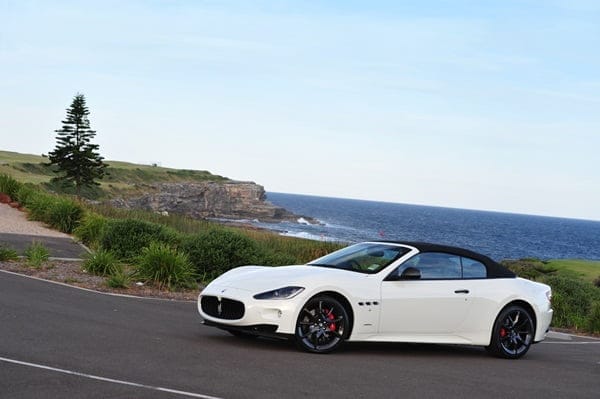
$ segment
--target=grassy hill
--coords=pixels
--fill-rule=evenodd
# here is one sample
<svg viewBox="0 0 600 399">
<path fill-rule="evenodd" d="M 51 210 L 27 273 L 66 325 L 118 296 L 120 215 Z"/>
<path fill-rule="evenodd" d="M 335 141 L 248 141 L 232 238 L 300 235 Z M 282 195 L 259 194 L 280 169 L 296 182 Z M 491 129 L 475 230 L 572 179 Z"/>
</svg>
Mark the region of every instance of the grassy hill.
<svg viewBox="0 0 600 399">
<path fill-rule="evenodd" d="M 122 195 L 134 194 L 144 191 L 148 192 L 148 185 L 164 182 L 181 182 L 228 181 L 229 179 L 221 176 L 212 174 L 207 171 L 165 168 L 158 166 L 137 164 L 110 160 L 105 162 L 109 165 L 107 169 L 107 176 L 101 181 L 100 190 L 94 193 L 92 197 L 110 197 L 117 194 Z M 55 176 L 54 169 L 48 165 L 48 159 L 42 156 L 5 151 L 0 151 L 0 174 L 7 174 L 24 183 L 42 184 L 50 188 L 57 189 L 50 186 L 50 180 Z"/>
</svg>

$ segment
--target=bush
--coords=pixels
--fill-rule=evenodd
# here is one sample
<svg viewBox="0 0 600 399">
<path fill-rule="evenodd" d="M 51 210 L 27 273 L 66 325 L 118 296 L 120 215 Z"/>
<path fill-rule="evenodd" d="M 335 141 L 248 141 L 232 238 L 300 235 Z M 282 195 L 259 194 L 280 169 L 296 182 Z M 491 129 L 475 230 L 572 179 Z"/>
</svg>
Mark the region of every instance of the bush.
<svg viewBox="0 0 600 399">
<path fill-rule="evenodd" d="M 596 286 L 594 287 L 600 288 L 600 276 L 599 276 L 595 279 L 594 278 L 593 284 Z"/>
<path fill-rule="evenodd" d="M 42 263 L 49 259 L 49 252 L 46 247 L 42 244 L 34 241 L 25 251 L 25 255 L 27 260 L 27 264 L 33 267 L 37 268 L 41 267 Z"/>
<path fill-rule="evenodd" d="M 139 258 L 136 270 L 134 274 L 137 278 L 151 282 L 160 288 L 167 287 L 168 289 L 177 288 L 191 288 L 195 287 L 195 275 L 193 266 L 186 255 L 174 249 L 163 243 L 151 243 L 148 247 L 143 249 L 142 254 Z"/>
<path fill-rule="evenodd" d="M 188 254 L 191 261 L 194 265 L 199 276 L 204 280 L 212 279 L 232 268 L 243 265 L 254 264 L 258 260 L 259 250 L 255 242 L 243 235 L 226 229 L 213 229 L 194 235 L 188 236 L 183 240 L 182 249 Z"/>
<path fill-rule="evenodd" d="M 36 189 L 32 184 L 28 183 L 22 185 L 21 186 L 17 191 L 15 200 L 18 201 L 21 205 L 26 206 L 30 200 L 39 190 Z"/>
<path fill-rule="evenodd" d="M 547 265 L 543 262 L 537 259 L 525 258 L 527 259 L 513 260 L 504 260 L 500 263 L 512 271 L 520 277 L 533 280 L 538 280 L 544 276 L 555 274 L 558 270 Z"/>
<path fill-rule="evenodd" d="M 39 191 L 24 187 L 19 192 L 19 196 L 25 197 L 23 203 L 29 211 L 29 218 L 33 220 L 41 221 L 60 231 L 70 234 L 78 224 L 83 214 L 83 209 L 81 205 L 70 199 L 52 195 Z"/>
<path fill-rule="evenodd" d="M 11 248 L 0 246 L 0 261 L 7 261 L 16 260 L 18 259 L 18 255 L 16 251 Z"/>
<path fill-rule="evenodd" d="M 591 306 L 590 313 L 588 317 L 586 326 L 587 330 L 593 333 L 600 333 L 600 301 L 595 301 Z"/>
<path fill-rule="evenodd" d="M 84 270 L 92 274 L 101 276 L 114 275 L 122 271 L 122 266 L 118 262 L 114 254 L 105 250 L 101 249 L 88 256 L 83 265 Z"/>
<path fill-rule="evenodd" d="M 42 221 L 48 223 L 50 216 L 50 212 L 53 204 L 53 200 L 52 196 L 42 192 L 38 191 L 34 191 L 29 194 L 27 202 L 24 204 L 29 211 L 29 218 L 33 220 Z"/>
<path fill-rule="evenodd" d="M 88 212 L 83 218 L 76 229 L 73 231 L 76 237 L 82 241 L 85 244 L 93 248 L 98 248 L 101 241 L 107 225 L 108 224 L 108 220 L 102 216 L 94 213 Z"/>
<path fill-rule="evenodd" d="M 51 207 L 48 214 L 48 220 L 45 220 L 49 225 L 65 233 L 70 234 L 78 225 L 83 215 L 83 209 L 79 204 L 72 200 L 58 197 L 52 198 Z"/>
<path fill-rule="evenodd" d="M 101 247 L 112 252 L 118 257 L 124 259 L 133 259 L 142 253 L 143 248 L 147 247 L 153 242 L 159 242 L 167 244 L 173 244 L 177 242 L 178 238 L 178 234 L 173 230 L 159 224 L 133 219 L 108 220 L 101 238 Z"/>
<path fill-rule="evenodd" d="M 18 191 L 23 184 L 13 178 L 9 175 L 5 174 L 0 174 L 0 192 L 9 195 L 14 201 Z"/>
<path fill-rule="evenodd" d="M 263 249 L 261 253 L 259 254 L 257 259 L 256 264 L 268 266 L 279 266 L 288 265 L 301 264 L 305 262 L 299 262 L 297 258 L 290 254 L 283 253 L 270 250 Z"/>
<path fill-rule="evenodd" d="M 588 323 L 592 303 L 596 300 L 600 300 L 600 292 L 589 282 L 569 277 L 557 276 L 545 277 L 544 282 L 552 287 L 553 294 L 552 305 L 554 310 L 553 325 L 558 327 L 579 329 L 585 328 Z"/>
</svg>

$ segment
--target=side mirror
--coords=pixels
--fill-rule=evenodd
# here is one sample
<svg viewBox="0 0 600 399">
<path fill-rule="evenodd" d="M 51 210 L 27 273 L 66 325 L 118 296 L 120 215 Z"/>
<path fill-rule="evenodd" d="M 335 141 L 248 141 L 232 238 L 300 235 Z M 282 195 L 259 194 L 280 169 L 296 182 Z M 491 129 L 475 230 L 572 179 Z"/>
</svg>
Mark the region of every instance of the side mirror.
<svg viewBox="0 0 600 399">
<path fill-rule="evenodd" d="M 413 267 L 409 267 L 403 271 L 399 279 L 402 280 L 416 280 L 421 279 L 421 274 L 419 269 Z"/>
</svg>

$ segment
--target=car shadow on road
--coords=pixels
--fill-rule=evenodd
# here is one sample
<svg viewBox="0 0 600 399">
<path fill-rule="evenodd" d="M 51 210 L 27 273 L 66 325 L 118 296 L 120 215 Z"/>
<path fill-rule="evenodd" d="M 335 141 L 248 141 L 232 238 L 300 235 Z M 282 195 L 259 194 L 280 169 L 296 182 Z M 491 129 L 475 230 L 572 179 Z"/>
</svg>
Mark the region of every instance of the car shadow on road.
<svg viewBox="0 0 600 399">
<path fill-rule="evenodd" d="M 403 343 L 360 342 L 346 342 L 332 354 L 342 356 L 358 354 L 372 356 L 396 356 L 441 357 L 458 357 L 462 358 L 471 357 L 489 357 L 483 347 L 474 346 L 456 345 L 423 344 Z M 225 345 L 234 348 L 242 348 L 246 350 L 268 351 L 301 352 L 292 340 L 285 340 L 261 337 L 249 337 L 244 338 L 231 336 L 226 333 L 208 337 L 204 336 L 212 341 L 217 345 Z"/>
</svg>

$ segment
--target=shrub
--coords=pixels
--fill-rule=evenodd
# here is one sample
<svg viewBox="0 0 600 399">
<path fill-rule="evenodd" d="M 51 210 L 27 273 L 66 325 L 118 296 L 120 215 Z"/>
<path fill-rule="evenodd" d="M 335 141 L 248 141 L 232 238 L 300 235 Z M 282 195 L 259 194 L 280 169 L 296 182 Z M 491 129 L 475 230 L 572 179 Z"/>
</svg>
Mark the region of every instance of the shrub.
<svg viewBox="0 0 600 399">
<path fill-rule="evenodd" d="M 139 258 L 137 266 L 134 275 L 142 280 L 149 281 L 161 288 L 166 287 L 169 289 L 176 288 L 190 288 L 195 287 L 195 275 L 193 266 L 190 262 L 186 254 L 181 253 L 165 244 L 152 242 L 148 247 L 143 249 L 142 254 Z"/>
<path fill-rule="evenodd" d="M 188 236 L 183 240 L 182 247 L 184 251 L 188 254 L 197 271 L 198 275 L 204 280 L 211 279 L 234 267 L 256 263 L 259 253 L 256 243 L 247 237 L 239 233 L 225 229 L 213 229 L 194 235 Z"/>
<path fill-rule="evenodd" d="M 587 330 L 593 333 L 600 333 L 600 301 L 594 301 L 591 306 L 590 313 L 588 317 L 586 326 Z"/>
<path fill-rule="evenodd" d="M 5 174 L 0 174 L 0 192 L 8 195 L 14 200 L 18 191 L 23 184 L 13 178 L 9 175 Z"/>
<path fill-rule="evenodd" d="M 305 263 L 303 262 L 299 262 L 297 258 L 290 254 L 283 253 L 270 250 L 263 249 L 261 253 L 258 256 L 257 264 L 269 266 L 274 266 L 291 265 Z"/>
<path fill-rule="evenodd" d="M 513 260 L 504 260 L 500 263 L 508 268 L 519 276 L 525 278 L 533 280 L 538 280 L 544 276 L 555 274 L 558 270 L 547 265 L 543 262 L 537 259 L 525 258 L 527 259 Z"/>
<path fill-rule="evenodd" d="M 585 328 L 586 326 L 592 304 L 594 300 L 600 300 L 600 292 L 589 282 L 569 277 L 558 276 L 545 277 L 544 282 L 552 287 L 553 293 L 552 305 L 554 309 L 553 324 L 558 327 L 571 328 Z"/>
<path fill-rule="evenodd" d="M 11 248 L 0 246 L 0 261 L 9 261 L 18 259 L 18 255 L 16 251 Z"/>
<path fill-rule="evenodd" d="M 83 269 L 92 274 L 103 276 L 117 274 L 120 270 L 122 273 L 122 266 L 118 262 L 114 254 L 108 251 L 101 249 L 88 256 L 83 265 Z"/>
<path fill-rule="evenodd" d="M 27 205 L 30 200 L 39 190 L 36 189 L 32 184 L 28 183 L 22 185 L 21 186 L 17 191 L 15 200 L 22 204 L 22 205 L 27 206 Z"/>
<path fill-rule="evenodd" d="M 594 279 L 593 283 L 595 286 L 596 287 L 600 288 L 600 276 L 599 276 L 595 279 Z"/>
<path fill-rule="evenodd" d="M 76 229 L 73 231 L 76 237 L 80 239 L 85 244 L 93 248 L 97 248 L 102 238 L 108 223 L 107 219 L 95 213 L 88 212 L 83 218 Z"/>
<path fill-rule="evenodd" d="M 25 251 L 25 255 L 27 262 L 27 264 L 33 267 L 37 268 L 41 267 L 42 263 L 49 259 L 49 252 L 47 248 L 42 244 L 34 241 Z"/>
<path fill-rule="evenodd" d="M 70 199 L 48 194 L 41 191 L 34 190 L 23 192 L 26 197 L 24 204 L 29 209 L 29 219 L 41 221 L 60 231 L 70 234 L 78 224 L 83 214 L 83 209 L 81 205 Z"/>
<path fill-rule="evenodd" d="M 29 218 L 33 220 L 42 221 L 47 223 L 50 218 L 50 212 L 53 202 L 53 197 L 45 193 L 38 191 L 34 191 L 29 194 L 28 199 L 25 205 L 29 211 Z"/>
<path fill-rule="evenodd" d="M 64 198 L 56 197 L 52 199 L 51 207 L 49 211 L 47 223 L 51 226 L 63 232 L 68 234 L 72 233 L 79 223 L 83 215 L 83 209 L 79 204 L 72 200 Z"/>
<path fill-rule="evenodd" d="M 159 242 L 167 244 L 173 244 L 177 242 L 178 234 L 173 230 L 159 224 L 133 219 L 114 219 L 107 222 L 101 240 L 101 247 L 107 250 L 111 250 L 118 257 L 124 259 L 132 259 L 138 256 L 142 253 L 143 248 L 147 247 L 153 242 Z"/>
</svg>

